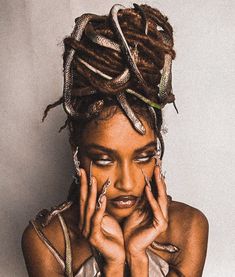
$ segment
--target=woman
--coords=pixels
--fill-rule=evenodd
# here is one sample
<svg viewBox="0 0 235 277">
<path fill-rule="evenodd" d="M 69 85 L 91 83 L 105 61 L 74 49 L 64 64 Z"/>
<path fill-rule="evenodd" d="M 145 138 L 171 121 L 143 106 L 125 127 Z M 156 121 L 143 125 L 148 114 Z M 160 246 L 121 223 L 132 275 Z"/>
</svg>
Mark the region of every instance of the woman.
<svg viewBox="0 0 235 277">
<path fill-rule="evenodd" d="M 173 103 L 177 111 L 171 85 L 171 63 L 175 56 L 173 48 L 173 30 L 166 17 L 157 10 L 145 5 L 134 4 L 134 8 L 126 8 L 121 5 L 114 5 L 107 16 L 85 14 L 76 19 L 75 27 L 71 36 L 65 39 L 64 68 L 64 93 L 61 99 L 46 108 L 44 118 L 51 108 L 62 103 L 68 116 L 65 126 L 68 126 L 76 173 L 69 194 L 68 201 L 50 211 L 43 210 L 30 223 L 23 235 L 22 246 L 29 276 L 70 276 L 187 276 L 194 277 L 201 276 L 206 254 L 208 230 L 208 224 L 205 217 L 200 211 L 185 204 L 173 201 L 167 194 L 165 180 L 161 170 L 161 162 L 164 151 L 162 135 L 162 109 L 168 103 Z"/>
</svg>

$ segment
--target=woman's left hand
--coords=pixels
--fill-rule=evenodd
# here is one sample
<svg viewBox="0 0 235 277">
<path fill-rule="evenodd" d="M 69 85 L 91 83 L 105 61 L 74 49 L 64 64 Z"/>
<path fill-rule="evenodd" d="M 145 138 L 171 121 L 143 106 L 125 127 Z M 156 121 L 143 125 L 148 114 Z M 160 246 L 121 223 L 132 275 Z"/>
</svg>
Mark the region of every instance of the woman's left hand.
<svg viewBox="0 0 235 277">
<path fill-rule="evenodd" d="M 149 186 L 146 184 L 145 189 L 146 197 L 149 203 L 153 213 L 153 217 L 151 225 L 147 226 L 143 226 L 143 221 L 147 215 L 142 212 L 138 210 L 134 211 L 128 218 L 124 225 L 123 233 L 124 235 L 125 245 L 127 257 L 129 256 L 138 257 L 146 257 L 146 249 L 161 233 L 165 232 L 168 226 L 168 198 L 167 198 L 165 181 L 160 172 L 160 167 L 157 165 L 154 171 L 154 175 L 156 182 L 158 194 L 157 201 L 155 198 Z"/>
</svg>

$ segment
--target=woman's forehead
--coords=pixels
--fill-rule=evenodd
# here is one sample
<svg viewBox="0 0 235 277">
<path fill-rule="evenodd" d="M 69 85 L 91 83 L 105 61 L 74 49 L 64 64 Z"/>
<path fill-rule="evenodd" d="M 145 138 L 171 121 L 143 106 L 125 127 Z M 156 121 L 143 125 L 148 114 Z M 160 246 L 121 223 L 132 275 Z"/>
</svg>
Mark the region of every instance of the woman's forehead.
<svg viewBox="0 0 235 277">
<path fill-rule="evenodd" d="M 141 147 L 155 140 L 155 137 L 153 129 L 147 123 L 144 119 L 140 119 L 146 129 L 146 133 L 144 136 L 136 131 L 126 116 L 122 112 L 116 113 L 110 118 L 103 120 L 96 121 L 92 121 L 88 124 L 83 132 L 82 140 L 82 144 L 85 145 L 97 144 L 108 148 L 115 149 L 119 149 L 123 148 L 128 149 L 136 149 Z"/>
</svg>

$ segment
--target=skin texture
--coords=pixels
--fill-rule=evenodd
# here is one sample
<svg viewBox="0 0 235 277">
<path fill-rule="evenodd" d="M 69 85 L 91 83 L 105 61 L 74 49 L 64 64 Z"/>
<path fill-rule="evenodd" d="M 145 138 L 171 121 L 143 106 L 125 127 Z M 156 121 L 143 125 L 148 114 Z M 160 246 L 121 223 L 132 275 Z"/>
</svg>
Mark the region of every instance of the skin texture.
<svg viewBox="0 0 235 277">
<path fill-rule="evenodd" d="M 90 122 L 85 129 L 81 141 L 80 154 L 81 168 L 81 180 L 80 199 L 66 211 L 63 214 L 69 229 L 71 239 L 73 255 L 73 269 L 76 273 L 84 261 L 92 255 L 90 245 L 95 246 L 105 257 L 106 264 L 104 269 L 106 276 L 123 276 L 124 263 L 125 259 L 129 262 L 132 276 L 147 276 L 148 263 L 145 251 L 147 247 L 161 257 L 178 270 L 185 276 L 196 277 L 201 276 L 206 254 L 208 230 L 208 223 L 205 217 L 200 211 L 185 204 L 173 201 L 169 204 L 167 200 L 165 179 L 160 175 L 160 168 L 155 166 L 155 159 L 151 156 L 155 149 L 154 145 L 150 145 L 155 139 L 154 132 L 143 119 L 141 119 L 147 134 L 142 135 L 135 131 L 126 117 L 122 112 L 118 111 L 111 119 L 94 122 Z M 60 266 L 38 237 L 32 227 L 28 226 L 23 234 L 22 246 L 29 276 L 40 277 L 49 276 L 54 277 L 63 276 Z M 122 195 L 146 196 L 154 214 L 152 223 L 148 227 L 140 228 L 144 215 L 139 213 L 135 206 L 127 209 L 118 209 L 111 204 L 110 199 Z M 56 216 L 44 231 L 46 235 L 62 256 L 64 257 L 64 238 Z M 153 240 L 163 243 L 171 243 L 179 247 L 180 251 L 176 253 L 169 253 L 153 249 L 149 246 Z M 149 179 L 155 178 L 158 191 L 158 199 L 154 198 L 145 181 L 142 170 Z M 108 188 L 100 209 L 96 209 L 97 196 L 101 193 L 103 185 L 109 177 L 111 184 Z M 88 187 L 89 168 L 92 160 L 92 186 Z M 178 276 L 173 269 L 166 276 Z"/>
</svg>

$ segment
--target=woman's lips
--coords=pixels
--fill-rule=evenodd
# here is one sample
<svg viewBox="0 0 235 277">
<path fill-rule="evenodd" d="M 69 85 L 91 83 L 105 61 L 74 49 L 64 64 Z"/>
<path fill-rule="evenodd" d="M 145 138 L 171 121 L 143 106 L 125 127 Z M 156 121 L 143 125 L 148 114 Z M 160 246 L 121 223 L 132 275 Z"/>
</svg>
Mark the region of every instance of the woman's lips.
<svg viewBox="0 0 235 277">
<path fill-rule="evenodd" d="M 110 200 L 111 204 L 117 208 L 123 209 L 128 208 L 130 208 L 134 206 L 139 198 L 131 195 L 127 195 L 129 196 L 120 196 Z"/>
</svg>

